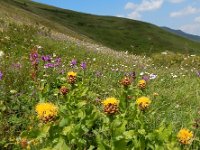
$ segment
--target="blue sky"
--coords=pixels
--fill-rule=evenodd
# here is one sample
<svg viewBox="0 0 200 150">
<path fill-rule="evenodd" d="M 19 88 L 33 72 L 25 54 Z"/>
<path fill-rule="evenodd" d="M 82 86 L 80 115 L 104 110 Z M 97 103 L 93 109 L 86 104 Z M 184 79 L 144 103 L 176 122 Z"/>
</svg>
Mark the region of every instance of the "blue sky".
<svg viewBox="0 0 200 150">
<path fill-rule="evenodd" d="M 159 26 L 165 26 L 176 29 L 180 29 L 188 33 L 197 34 L 195 35 L 200 35 L 200 0 L 33 0 L 35 1 L 55 6 L 63 8 L 92 14 L 103 15 L 115 16 L 122 17 L 139 20 L 152 23 Z"/>
</svg>

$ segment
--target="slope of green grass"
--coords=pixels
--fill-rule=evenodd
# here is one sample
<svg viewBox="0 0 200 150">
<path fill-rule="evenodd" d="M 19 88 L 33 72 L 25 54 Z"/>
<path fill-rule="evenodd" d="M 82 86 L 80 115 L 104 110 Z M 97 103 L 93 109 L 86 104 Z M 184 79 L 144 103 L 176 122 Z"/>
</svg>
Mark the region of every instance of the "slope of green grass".
<svg viewBox="0 0 200 150">
<path fill-rule="evenodd" d="M 58 8 L 33 2 L 25 0 L 7 0 L 6 3 L 15 7 L 25 10 L 31 14 L 35 14 L 48 20 L 52 22 L 46 25 L 52 28 L 57 28 L 57 24 L 59 26 L 58 30 L 65 33 L 64 26 L 71 30 L 80 35 L 86 36 L 93 40 L 106 46 L 118 50 L 123 51 L 127 51 L 138 54 L 144 53 L 148 54 L 165 51 L 167 50 L 170 51 L 182 53 L 199 53 L 200 43 L 194 42 L 170 33 L 154 25 L 148 23 L 137 21 L 121 18 L 105 16 L 98 16 L 71 11 Z M 54 25 L 51 23 L 53 22 L 57 23 Z"/>
</svg>

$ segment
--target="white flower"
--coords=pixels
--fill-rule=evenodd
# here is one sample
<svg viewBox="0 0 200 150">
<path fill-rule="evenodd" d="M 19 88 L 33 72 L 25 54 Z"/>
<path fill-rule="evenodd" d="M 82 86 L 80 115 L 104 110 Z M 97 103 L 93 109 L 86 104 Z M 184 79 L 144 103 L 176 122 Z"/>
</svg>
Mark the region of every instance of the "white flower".
<svg viewBox="0 0 200 150">
<path fill-rule="evenodd" d="M 93 61 L 96 61 L 96 58 L 93 58 Z"/>
<path fill-rule="evenodd" d="M 155 74 L 150 74 L 149 77 L 149 79 L 156 79 L 157 75 Z"/>
<path fill-rule="evenodd" d="M 167 52 L 161 52 L 162 55 L 167 55 Z"/>
<path fill-rule="evenodd" d="M 4 56 L 4 52 L 2 51 L 0 51 L 0 58 Z"/>
<path fill-rule="evenodd" d="M 57 54 L 53 53 L 53 57 L 56 57 L 56 55 Z"/>
<path fill-rule="evenodd" d="M 144 72 L 141 72 L 140 75 L 143 76 L 144 74 Z"/>
</svg>

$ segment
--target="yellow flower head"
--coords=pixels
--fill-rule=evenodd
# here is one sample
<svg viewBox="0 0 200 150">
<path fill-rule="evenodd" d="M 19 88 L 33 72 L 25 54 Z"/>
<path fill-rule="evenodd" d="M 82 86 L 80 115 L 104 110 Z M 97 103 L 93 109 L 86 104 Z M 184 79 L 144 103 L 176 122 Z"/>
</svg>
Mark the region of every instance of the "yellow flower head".
<svg viewBox="0 0 200 150">
<path fill-rule="evenodd" d="M 180 143 L 185 144 L 190 144 L 192 140 L 193 136 L 193 133 L 187 129 L 184 128 L 182 129 L 178 132 L 177 137 L 179 139 Z"/>
<path fill-rule="evenodd" d="M 112 97 L 110 98 L 105 99 L 102 103 L 105 107 L 106 106 L 109 104 L 118 105 L 119 102 L 116 98 Z"/>
<path fill-rule="evenodd" d="M 145 89 L 146 85 L 146 82 L 143 78 L 142 80 L 139 80 L 138 85 L 139 88 L 141 89 Z"/>
<path fill-rule="evenodd" d="M 51 120 L 57 116 L 58 111 L 58 107 L 51 103 L 40 103 L 38 104 L 37 104 L 35 109 L 37 113 L 39 119 L 40 119 L 45 122 L 47 122 Z"/>
<path fill-rule="evenodd" d="M 69 73 L 68 71 L 68 76 L 76 77 L 77 73 L 76 73 L 72 71 L 70 71 Z"/>
<path fill-rule="evenodd" d="M 146 82 L 143 78 L 142 80 L 139 80 L 138 84 L 146 84 Z"/>
<path fill-rule="evenodd" d="M 151 101 L 148 97 L 143 97 L 145 96 L 138 98 L 136 101 L 136 102 L 142 111 L 143 110 L 144 110 L 150 105 Z"/>
</svg>

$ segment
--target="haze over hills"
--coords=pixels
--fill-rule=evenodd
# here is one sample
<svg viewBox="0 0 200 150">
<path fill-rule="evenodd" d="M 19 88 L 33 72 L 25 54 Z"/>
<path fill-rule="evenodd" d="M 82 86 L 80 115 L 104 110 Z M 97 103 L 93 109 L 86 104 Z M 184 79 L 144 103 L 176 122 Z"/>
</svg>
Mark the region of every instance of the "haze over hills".
<svg viewBox="0 0 200 150">
<path fill-rule="evenodd" d="M 184 53 L 200 53 L 199 46 L 200 48 L 200 43 L 195 41 L 190 40 L 186 38 L 172 33 L 160 27 L 147 23 L 139 21 L 128 19 L 116 17 L 106 16 L 100 16 L 82 13 L 76 12 L 42 4 L 27 0 L 0 0 L 1 6 L 1 11 L 7 11 L 7 16 L 11 13 L 21 15 L 31 19 L 35 24 L 39 23 L 50 28 L 62 33 L 79 38 L 83 38 L 90 39 L 98 43 L 106 46 L 113 49 L 121 51 L 128 51 L 137 54 L 149 54 L 168 50 L 169 51 Z"/>
<path fill-rule="evenodd" d="M 189 39 L 192 40 L 199 42 L 200 42 L 200 36 L 187 33 L 186 33 L 181 30 L 177 30 L 166 27 L 162 27 L 163 29 L 170 32 L 175 34 Z"/>
</svg>

